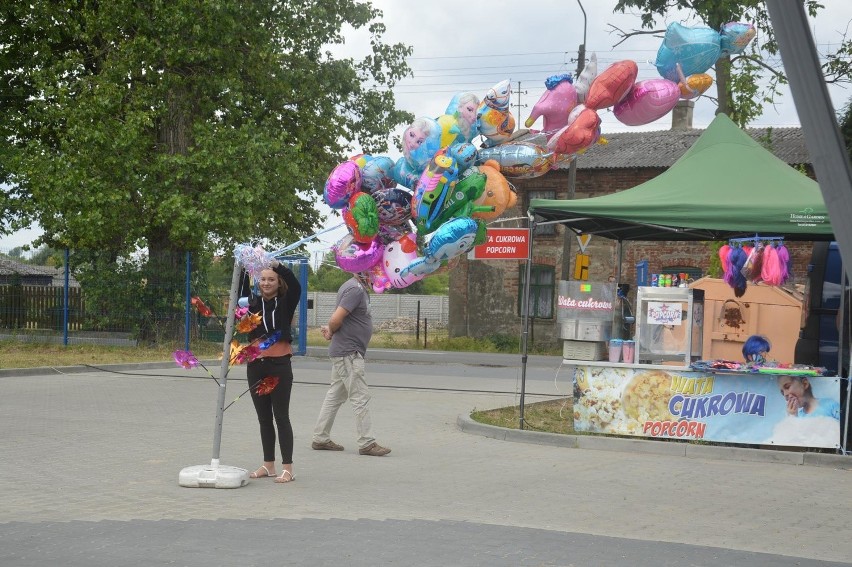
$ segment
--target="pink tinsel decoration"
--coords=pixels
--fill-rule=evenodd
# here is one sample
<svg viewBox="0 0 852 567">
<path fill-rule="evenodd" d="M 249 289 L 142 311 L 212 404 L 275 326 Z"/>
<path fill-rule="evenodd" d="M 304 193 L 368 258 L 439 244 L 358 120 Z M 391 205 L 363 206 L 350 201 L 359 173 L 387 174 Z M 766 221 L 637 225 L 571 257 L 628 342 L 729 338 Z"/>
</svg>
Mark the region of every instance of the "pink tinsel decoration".
<svg viewBox="0 0 852 567">
<path fill-rule="evenodd" d="M 781 282 L 782 284 L 786 283 L 789 278 L 791 274 L 790 267 L 790 257 L 788 249 L 782 244 L 777 248 L 777 253 L 780 266 L 782 271 Z"/>
<path fill-rule="evenodd" d="M 777 249 L 772 246 L 766 246 L 764 250 L 762 270 L 761 271 L 761 277 L 768 285 L 779 286 L 782 282 L 782 272 Z"/>
</svg>

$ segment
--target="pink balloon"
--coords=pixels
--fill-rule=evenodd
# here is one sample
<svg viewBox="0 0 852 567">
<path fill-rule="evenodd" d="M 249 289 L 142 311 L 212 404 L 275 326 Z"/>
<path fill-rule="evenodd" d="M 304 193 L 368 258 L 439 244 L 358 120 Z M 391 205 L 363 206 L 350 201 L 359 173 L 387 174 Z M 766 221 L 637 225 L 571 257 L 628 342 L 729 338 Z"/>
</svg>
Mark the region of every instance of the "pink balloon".
<svg viewBox="0 0 852 567">
<path fill-rule="evenodd" d="M 366 271 L 381 261 L 384 250 L 384 246 L 380 243 L 378 237 L 367 244 L 361 244 L 355 241 L 351 234 L 347 234 L 334 246 L 335 259 L 339 267 L 344 270 L 352 273 Z"/>
<path fill-rule="evenodd" d="M 647 124 L 662 117 L 674 108 L 680 97 L 679 85 L 666 79 L 651 79 L 636 82 L 625 98 L 620 102 L 616 104 L 613 110 L 615 117 L 624 124 L 630 126 L 637 126 Z"/>
<path fill-rule="evenodd" d="M 566 75 L 566 78 L 556 77 L 549 77 L 546 90 L 532 109 L 529 117 L 525 122 L 525 127 L 530 128 L 539 117 L 543 117 L 543 128 L 548 139 L 553 136 L 556 132 L 567 125 L 569 113 L 577 104 L 578 96 L 575 88 Z"/>
<path fill-rule="evenodd" d="M 638 74 L 638 66 L 633 60 L 623 60 L 614 63 L 594 79 L 585 98 L 585 105 L 589 108 L 596 110 L 609 107 L 621 101 L 633 85 Z"/>
<path fill-rule="evenodd" d="M 340 209 L 346 206 L 351 196 L 360 191 L 361 187 L 361 172 L 356 162 L 350 160 L 337 165 L 331 173 L 325 185 L 323 197 L 328 206 L 335 209 Z"/>
</svg>

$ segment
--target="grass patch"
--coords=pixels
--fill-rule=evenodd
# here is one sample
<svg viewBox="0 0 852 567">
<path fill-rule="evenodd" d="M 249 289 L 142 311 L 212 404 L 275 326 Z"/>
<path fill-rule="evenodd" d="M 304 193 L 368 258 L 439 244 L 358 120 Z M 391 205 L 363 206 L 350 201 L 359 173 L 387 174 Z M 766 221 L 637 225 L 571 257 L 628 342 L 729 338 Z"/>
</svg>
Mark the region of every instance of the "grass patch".
<svg viewBox="0 0 852 567">
<path fill-rule="evenodd" d="M 573 400 L 568 397 L 540 402 L 524 404 L 524 415 L 525 429 L 529 429 L 553 433 L 573 434 Z M 489 410 L 471 412 L 471 418 L 478 423 L 512 429 L 519 429 L 520 415 L 520 406 L 510 406 Z"/>
<path fill-rule="evenodd" d="M 93 365 L 146 362 L 161 362 L 173 360 L 172 353 L 177 349 L 182 349 L 183 345 L 177 347 L 153 346 L 119 346 L 84 344 L 71 345 L 51 344 L 5 340 L 0 342 L 0 368 L 27 368 L 49 366 L 53 367 L 89 364 Z M 199 342 L 193 345 L 193 352 L 200 358 L 209 359 L 218 357 L 223 352 L 220 344 Z"/>
</svg>

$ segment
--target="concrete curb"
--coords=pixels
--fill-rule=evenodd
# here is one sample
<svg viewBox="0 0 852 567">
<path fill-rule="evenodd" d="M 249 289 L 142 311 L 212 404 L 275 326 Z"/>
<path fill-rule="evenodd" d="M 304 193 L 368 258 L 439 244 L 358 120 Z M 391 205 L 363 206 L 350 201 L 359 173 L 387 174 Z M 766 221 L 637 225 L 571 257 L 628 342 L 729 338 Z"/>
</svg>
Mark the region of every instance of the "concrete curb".
<svg viewBox="0 0 852 567">
<path fill-rule="evenodd" d="M 503 428 L 479 423 L 475 421 L 468 415 L 458 415 L 457 426 L 462 432 L 500 440 L 553 446 L 572 449 L 584 449 L 604 451 L 628 452 L 718 460 L 729 460 L 826 467 L 844 470 L 852 470 L 852 458 L 842 455 L 720 446 L 703 445 L 673 441 L 665 442 L 642 439 L 630 439 L 592 435 L 572 435 Z"/>
</svg>

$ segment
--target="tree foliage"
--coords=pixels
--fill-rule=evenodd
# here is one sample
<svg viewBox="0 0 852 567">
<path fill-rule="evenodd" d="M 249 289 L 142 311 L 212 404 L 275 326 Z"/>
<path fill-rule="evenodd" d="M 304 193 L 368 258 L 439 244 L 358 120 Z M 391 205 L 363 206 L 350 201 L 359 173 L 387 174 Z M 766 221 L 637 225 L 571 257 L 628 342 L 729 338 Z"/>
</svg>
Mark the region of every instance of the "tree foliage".
<svg viewBox="0 0 852 567">
<path fill-rule="evenodd" d="M 779 86 L 788 82 L 781 67 L 778 47 L 765 3 L 761 0 L 619 0 L 615 9 L 623 13 L 630 9 L 637 9 L 641 14 L 641 27 L 650 31 L 659 25 L 658 20 L 665 22 L 666 17 L 675 10 L 682 10 L 712 29 L 719 30 L 724 23 L 736 21 L 753 23 L 757 31 L 757 35 L 743 54 L 721 57 L 715 65 L 716 77 L 715 83 L 718 112 L 728 114 L 739 126 L 744 126 L 761 116 L 766 105 L 772 105 L 780 94 Z M 823 65 L 823 72 L 827 82 L 847 83 L 852 81 L 852 41 L 844 35 L 840 39 L 840 45 L 835 51 L 823 54 L 826 61 Z M 804 0 L 805 9 L 811 17 L 815 17 L 823 6 L 816 0 Z M 663 30 L 649 32 L 623 33 L 625 37 L 638 33 L 656 33 Z"/>
<path fill-rule="evenodd" d="M 839 114 L 839 125 L 850 160 L 852 160 L 852 98 L 850 98 Z"/>
<path fill-rule="evenodd" d="M 30 2 L 13 1 L 0 10 L 0 102 L 5 110 L 0 116 L 0 181 L 12 185 L 0 203 L 1 224 L 15 229 L 35 219 L 45 231 L 42 240 L 51 246 L 107 250 L 121 255 L 146 246 L 153 256 L 162 251 L 195 251 L 263 238 L 284 243 L 313 232 L 321 219 L 314 206 L 329 170 L 347 153 L 346 139 L 370 151 L 384 151 L 388 132 L 412 117 L 396 109 L 391 87 L 410 71 L 404 60 L 411 48 L 382 43 L 381 11 L 355 0 L 215 1 L 172 0 L 168 2 L 37 0 Z M 334 58 L 326 46 L 343 43 L 343 26 L 369 27 L 374 52 L 361 61 Z"/>
</svg>

